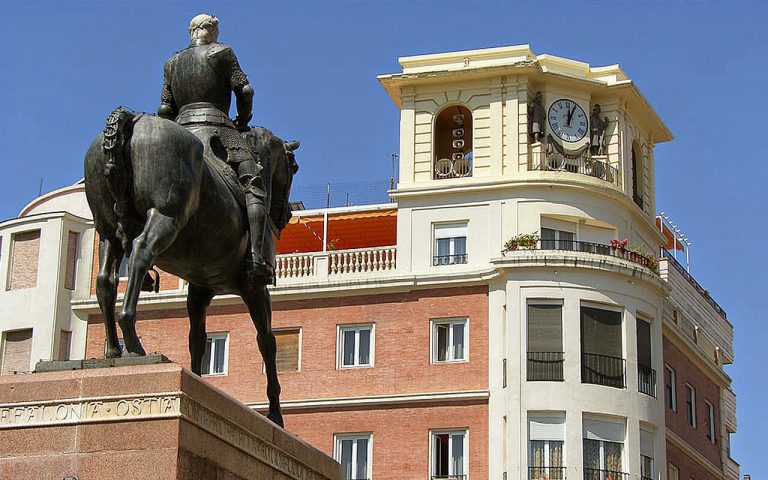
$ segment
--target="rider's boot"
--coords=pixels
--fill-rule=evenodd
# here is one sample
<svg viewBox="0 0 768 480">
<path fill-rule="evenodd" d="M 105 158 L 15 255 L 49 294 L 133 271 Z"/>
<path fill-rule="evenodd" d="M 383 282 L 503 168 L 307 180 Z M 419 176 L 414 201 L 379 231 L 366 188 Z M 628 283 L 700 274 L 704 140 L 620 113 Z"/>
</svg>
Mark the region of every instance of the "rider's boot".
<svg viewBox="0 0 768 480">
<path fill-rule="evenodd" d="M 247 265 L 247 271 L 250 283 L 266 285 L 272 283 L 274 273 L 272 267 L 267 263 L 262 250 L 266 227 L 267 214 L 263 199 L 256 196 L 251 193 L 246 191 L 246 196 L 247 212 L 250 234 L 250 255 Z"/>
</svg>

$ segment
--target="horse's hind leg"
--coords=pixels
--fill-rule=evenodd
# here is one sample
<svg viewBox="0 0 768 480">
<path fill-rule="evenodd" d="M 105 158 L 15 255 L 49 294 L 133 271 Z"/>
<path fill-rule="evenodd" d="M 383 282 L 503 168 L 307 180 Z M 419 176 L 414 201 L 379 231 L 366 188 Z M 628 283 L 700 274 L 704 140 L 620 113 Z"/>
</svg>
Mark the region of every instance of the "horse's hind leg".
<svg viewBox="0 0 768 480">
<path fill-rule="evenodd" d="M 119 323 L 122 330 L 126 349 L 129 355 L 146 355 L 135 330 L 137 305 L 142 282 L 157 256 L 168 248 L 177 236 L 179 228 L 177 219 L 162 214 L 154 208 L 149 211 L 143 231 L 133 242 L 129 265 L 128 280 L 122 311 L 119 317 Z"/>
<path fill-rule="evenodd" d="M 191 359 L 191 367 L 194 374 L 201 375 L 202 369 L 202 362 L 205 351 L 207 339 L 205 323 L 207 309 L 214 295 L 212 291 L 192 284 L 188 288 L 187 306 L 190 321 L 189 342 L 189 348 Z"/>
<path fill-rule="evenodd" d="M 257 341 L 265 366 L 267 377 L 267 394 L 269 401 L 269 411 L 267 418 L 280 426 L 284 426 L 279 400 L 281 389 L 277 373 L 276 358 L 276 340 L 271 328 L 271 308 L 270 297 L 267 287 L 262 285 L 247 285 L 245 289 L 244 299 L 257 330 Z"/>
<path fill-rule="evenodd" d="M 118 341 L 115 318 L 115 304 L 117 295 L 118 275 L 119 266 L 123 256 L 123 251 L 119 242 L 102 239 L 99 244 L 100 269 L 97 276 L 96 287 L 97 298 L 104 320 L 106 331 L 106 349 L 105 354 L 107 358 L 120 357 L 122 353 Z"/>
</svg>

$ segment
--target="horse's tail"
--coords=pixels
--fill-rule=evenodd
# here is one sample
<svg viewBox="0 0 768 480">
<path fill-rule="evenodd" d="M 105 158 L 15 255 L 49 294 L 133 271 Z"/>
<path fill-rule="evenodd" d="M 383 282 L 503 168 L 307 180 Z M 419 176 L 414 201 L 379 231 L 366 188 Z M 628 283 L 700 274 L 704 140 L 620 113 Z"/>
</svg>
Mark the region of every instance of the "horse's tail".
<svg viewBox="0 0 768 480">
<path fill-rule="evenodd" d="M 114 201 L 114 211 L 117 217 L 118 223 L 117 235 L 123 243 L 124 247 L 128 247 L 132 231 L 130 219 L 132 207 L 130 200 L 130 193 L 132 182 L 130 161 L 126 157 L 126 148 L 130 140 L 134 125 L 142 115 L 123 107 L 117 107 L 107 119 L 103 134 L 102 149 L 107 157 L 104 173 L 109 191 Z"/>
</svg>

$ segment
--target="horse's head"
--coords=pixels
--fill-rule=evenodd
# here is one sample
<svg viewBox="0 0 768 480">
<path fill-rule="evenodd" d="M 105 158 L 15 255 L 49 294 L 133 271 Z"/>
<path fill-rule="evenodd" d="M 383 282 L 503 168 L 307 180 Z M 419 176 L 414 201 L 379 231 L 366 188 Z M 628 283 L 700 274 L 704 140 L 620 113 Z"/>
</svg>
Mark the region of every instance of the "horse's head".
<svg viewBox="0 0 768 480">
<path fill-rule="evenodd" d="M 261 161 L 263 178 L 269 195 L 270 216 L 278 231 L 283 229 L 291 217 L 289 202 L 290 190 L 293 178 L 298 169 L 298 165 L 295 158 L 295 151 L 300 147 L 300 142 L 296 140 L 286 142 L 264 127 L 253 127 L 243 135 L 251 148 Z"/>
</svg>

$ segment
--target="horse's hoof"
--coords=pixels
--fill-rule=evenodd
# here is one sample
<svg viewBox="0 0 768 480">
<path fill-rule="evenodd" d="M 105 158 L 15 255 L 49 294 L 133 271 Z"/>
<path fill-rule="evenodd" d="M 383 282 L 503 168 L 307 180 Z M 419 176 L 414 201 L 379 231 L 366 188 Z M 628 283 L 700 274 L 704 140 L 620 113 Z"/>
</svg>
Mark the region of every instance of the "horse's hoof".
<svg viewBox="0 0 768 480">
<path fill-rule="evenodd" d="M 284 428 L 283 418 L 281 413 L 279 412 L 275 413 L 272 412 L 268 413 L 266 417 L 271 421 L 277 425 Z"/>
<path fill-rule="evenodd" d="M 122 355 L 122 351 L 120 347 L 117 347 L 113 348 L 108 348 L 105 355 L 105 358 L 120 358 Z"/>
</svg>

